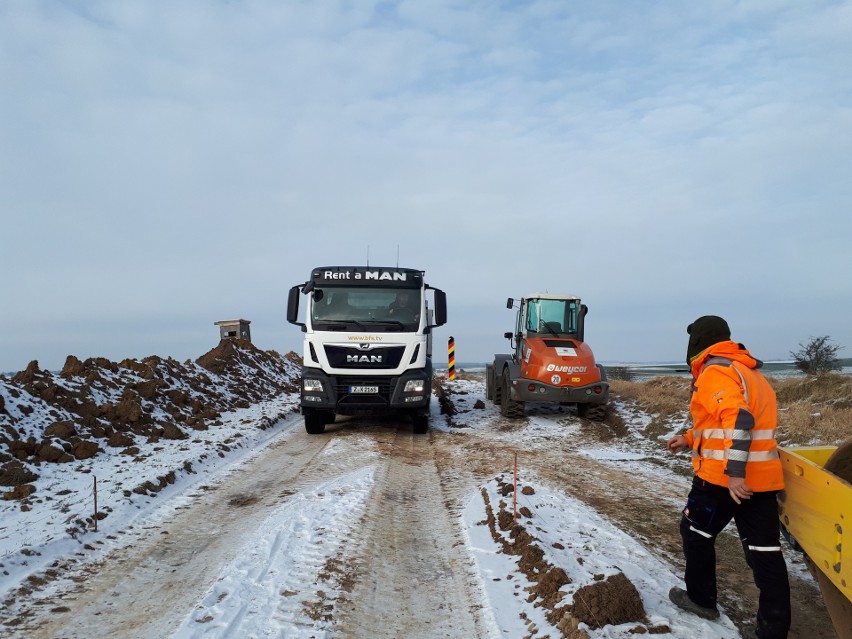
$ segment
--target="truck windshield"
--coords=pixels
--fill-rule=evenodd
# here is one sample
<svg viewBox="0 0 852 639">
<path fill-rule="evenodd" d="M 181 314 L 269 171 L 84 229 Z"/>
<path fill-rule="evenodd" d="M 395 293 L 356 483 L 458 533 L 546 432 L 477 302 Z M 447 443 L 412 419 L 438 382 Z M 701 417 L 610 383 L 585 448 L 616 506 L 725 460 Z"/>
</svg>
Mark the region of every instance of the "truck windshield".
<svg viewBox="0 0 852 639">
<path fill-rule="evenodd" d="M 417 331 L 422 313 L 421 289 L 403 288 L 327 287 L 323 289 L 315 289 L 311 297 L 311 315 L 313 327 L 319 330 Z"/>
<path fill-rule="evenodd" d="M 549 335 L 576 334 L 577 330 L 579 307 L 579 300 L 549 299 L 533 299 L 528 301 L 526 327 L 527 331 Z"/>
</svg>

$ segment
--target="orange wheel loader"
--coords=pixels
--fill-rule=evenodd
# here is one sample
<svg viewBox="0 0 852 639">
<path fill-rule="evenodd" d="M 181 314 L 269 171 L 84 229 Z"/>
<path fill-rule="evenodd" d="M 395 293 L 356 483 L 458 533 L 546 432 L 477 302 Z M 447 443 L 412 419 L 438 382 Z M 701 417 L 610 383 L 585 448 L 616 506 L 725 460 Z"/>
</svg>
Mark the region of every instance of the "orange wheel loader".
<svg viewBox="0 0 852 639">
<path fill-rule="evenodd" d="M 515 331 L 503 334 L 514 348 L 514 353 L 495 355 L 493 363 L 486 364 L 486 397 L 501 407 L 501 413 L 508 418 L 523 418 L 525 402 L 548 402 L 576 405 L 578 416 L 597 421 L 603 420 L 608 396 L 608 385 L 605 370 L 596 363 L 592 350 L 584 341 L 584 320 L 589 308 L 577 297 L 539 293 L 520 299 Z M 515 308 L 515 300 L 509 297 L 506 308 Z"/>
</svg>

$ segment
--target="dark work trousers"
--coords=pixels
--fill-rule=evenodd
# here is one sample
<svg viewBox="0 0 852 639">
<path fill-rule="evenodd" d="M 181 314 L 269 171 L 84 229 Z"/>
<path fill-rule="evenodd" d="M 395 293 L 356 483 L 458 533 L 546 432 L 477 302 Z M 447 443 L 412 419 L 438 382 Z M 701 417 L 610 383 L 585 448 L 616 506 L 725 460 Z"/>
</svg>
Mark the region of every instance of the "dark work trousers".
<svg viewBox="0 0 852 639">
<path fill-rule="evenodd" d="M 710 483 L 696 476 L 693 481 L 681 522 L 680 527 L 686 561 L 685 580 L 688 594 L 696 604 L 715 609 L 717 601 L 715 540 L 717 536 L 733 518 L 736 525 L 748 565 L 752 570 L 755 583 L 760 592 L 757 616 L 757 634 L 760 639 L 786 639 L 791 619 L 789 583 L 786 566 L 780 547 L 780 527 L 776 497 L 777 491 L 757 492 L 739 505 L 732 499 L 727 488 Z"/>
</svg>

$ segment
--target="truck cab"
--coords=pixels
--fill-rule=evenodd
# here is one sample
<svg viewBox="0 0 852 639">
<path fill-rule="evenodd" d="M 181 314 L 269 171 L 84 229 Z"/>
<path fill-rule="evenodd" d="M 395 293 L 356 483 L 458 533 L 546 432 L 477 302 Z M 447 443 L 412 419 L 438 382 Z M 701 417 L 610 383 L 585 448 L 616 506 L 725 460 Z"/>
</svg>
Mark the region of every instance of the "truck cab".
<svg viewBox="0 0 852 639">
<path fill-rule="evenodd" d="M 424 271 L 394 267 L 329 266 L 313 269 L 309 281 L 290 289 L 287 316 L 289 322 L 301 327 L 305 334 L 304 343 L 301 394 L 301 407 L 307 433 L 314 434 L 323 432 L 326 424 L 334 421 L 335 415 L 400 414 L 410 416 L 416 433 L 427 431 L 433 369 L 431 352 L 433 328 L 446 323 L 446 298 L 445 293 L 424 283 Z M 298 321 L 301 296 L 306 298 L 303 323 Z"/>
</svg>

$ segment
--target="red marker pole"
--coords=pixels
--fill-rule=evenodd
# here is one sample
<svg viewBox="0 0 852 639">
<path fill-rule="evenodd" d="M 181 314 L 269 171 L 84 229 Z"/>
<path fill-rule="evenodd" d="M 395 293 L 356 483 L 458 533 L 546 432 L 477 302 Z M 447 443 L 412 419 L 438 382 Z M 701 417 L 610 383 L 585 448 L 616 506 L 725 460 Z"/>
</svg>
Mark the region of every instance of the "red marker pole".
<svg viewBox="0 0 852 639">
<path fill-rule="evenodd" d="M 514 460 L 513 483 L 513 522 L 517 525 L 517 476 L 518 472 L 517 457 L 517 450 L 514 453 Z"/>
<path fill-rule="evenodd" d="M 456 377 L 455 370 L 455 354 L 454 339 L 451 335 L 448 339 L 448 378 L 453 381 Z"/>
</svg>

